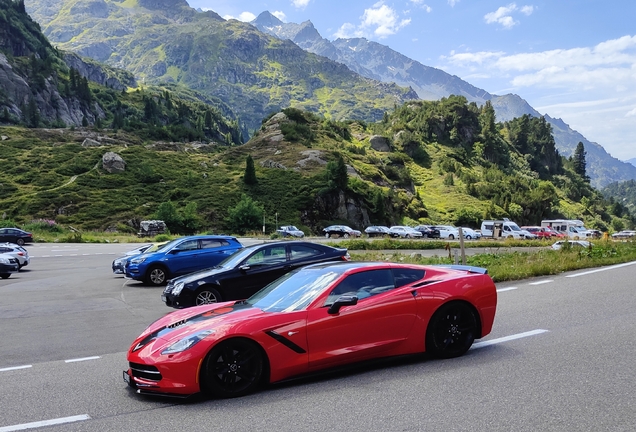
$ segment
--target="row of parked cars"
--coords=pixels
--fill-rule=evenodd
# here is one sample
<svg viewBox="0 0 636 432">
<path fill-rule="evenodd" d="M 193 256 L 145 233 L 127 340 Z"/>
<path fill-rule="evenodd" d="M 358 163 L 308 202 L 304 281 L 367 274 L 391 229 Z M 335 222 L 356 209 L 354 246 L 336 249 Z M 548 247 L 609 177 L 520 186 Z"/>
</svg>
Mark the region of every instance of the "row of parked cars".
<svg viewBox="0 0 636 432">
<path fill-rule="evenodd" d="M 17 228 L 0 228 L 0 278 L 5 279 L 9 278 L 11 274 L 18 272 L 25 266 L 30 263 L 30 258 L 28 252 L 23 246 L 27 243 L 33 242 L 33 238 L 32 233 L 27 232 Z"/>
<path fill-rule="evenodd" d="M 178 308 L 247 298 L 263 287 L 286 273 L 305 265 L 335 261 L 350 261 L 348 250 L 304 241 L 289 242 L 285 241 L 268 243 L 244 247 L 235 237 L 203 235 L 185 237 L 161 244 L 148 244 L 129 252 L 124 256 L 113 261 L 112 268 L 115 274 L 124 274 L 128 278 L 141 281 L 154 286 L 166 285 L 161 297 L 167 306 Z"/>
</svg>

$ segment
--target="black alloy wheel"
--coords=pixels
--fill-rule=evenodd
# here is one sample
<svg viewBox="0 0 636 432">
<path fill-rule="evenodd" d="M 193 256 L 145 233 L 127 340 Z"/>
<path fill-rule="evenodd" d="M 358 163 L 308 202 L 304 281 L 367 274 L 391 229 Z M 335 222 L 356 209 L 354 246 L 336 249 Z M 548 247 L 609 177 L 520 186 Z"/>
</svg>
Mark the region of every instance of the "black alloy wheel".
<svg viewBox="0 0 636 432">
<path fill-rule="evenodd" d="M 477 319 L 471 307 L 465 303 L 457 302 L 452 302 L 444 305 L 437 310 L 429 323 L 426 336 L 426 350 L 433 356 L 437 358 L 452 358 L 460 356 L 466 353 L 473 343 L 477 332 Z"/>
<path fill-rule="evenodd" d="M 218 291 L 213 288 L 204 287 L 197 291 L 195 299 L 195 305 L 199 305 L 216 303 L 222 301 L 222 297 Z"/>
<path fill-rule="evenodd" d="M 260 348 L 251 340 L 235 338 L 227 340 L 215 346 L 205 358 L 201 373 L 202 390 L 211 396 L 227 398 L 243 396 L 254 391 L 260 383 L 263 375 L 263 360 Z"/>
<path fill-rule="evenodd" d="M 147 271 L 146 276 L 146 282 L 151 285 L 155 286 L 159 286 L 165 284 L 167 280 L 167 273 L 164 267 L 156 265 L 150 267 Z"/>
<path fill-rule="evenodd" d="M 22 246 L 26 243 L 25 242 L 22 238 L 18 238 L 16 241 L 16 244 L 20 246 Z"/>
</svg>

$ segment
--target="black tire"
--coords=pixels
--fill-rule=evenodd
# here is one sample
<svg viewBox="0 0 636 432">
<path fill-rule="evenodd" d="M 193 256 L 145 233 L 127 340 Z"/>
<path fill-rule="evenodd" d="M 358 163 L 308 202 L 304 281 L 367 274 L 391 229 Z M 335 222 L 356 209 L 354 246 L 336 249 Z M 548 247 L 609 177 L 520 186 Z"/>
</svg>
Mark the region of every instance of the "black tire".
<svg viewBox="0 0 636 432">
<path fill-rule="evenodd" d="M 199 306 L 197 305 L 210 304 L 216 303 L 222 301 L 222 297 L 220 293 L 216 289 L 209 287 L 202 287 L 197 291 L 195 296 L 194 305 Z"/>
<path fill-rule="evenodd" d="M 471 235 L 467 235 L 466 234 L 465 239 L 470 240 L 472 239 L 472 236 Z"/>
<path fill-rule="evenodd" d="M 443 305 L 438 309 L 432 317 L 429 323 L 426 335 L 426 351 L 436 358 L 451 358 L 458 357 L 464 354 L 469 350 L 473 343 L 477 334 L 478 321 L 472 308 L 465 303 L 459 302 L 452 302 Z"/>
<path fill-rule="evenodd" d="M 147 270 L 145 280 L 147 284 L 155 286 L 160 286 L 165 284 L 168 279 L 168 275 L 166 270 L 163 266 L 157 265 L 153 265 Z"/>
<path fill-rule="evenodd" d="M 22 238 L 18 238 L 16 241 L 16 244 L 20 246 L 22 246 L 26 243 L 25 242 Z"/>
<path fill-rule="evenodd" d="M 10 277 L 10 273 L 6 273 L 4 274 L 0 274 L 0 278 L 5 279 L 9 278 Z"/>
<path fill-rule="evenodd" d="M 226 398 L 243 396 L 254 391 L 260 384 L 263 376 L 264 364 L 262 353 L 258 345 L 250 340 L 239 338 L 225 340 L 215 346 L 208 354 L 203 363 L 201 371 L 201 389 L 210 396 Z"/>
<path fill-rule="evenodd" d="M 453 234 L 449 234 L 448 239 L 453 240 L 454 240 L 454 236 Z"/>
</svg>

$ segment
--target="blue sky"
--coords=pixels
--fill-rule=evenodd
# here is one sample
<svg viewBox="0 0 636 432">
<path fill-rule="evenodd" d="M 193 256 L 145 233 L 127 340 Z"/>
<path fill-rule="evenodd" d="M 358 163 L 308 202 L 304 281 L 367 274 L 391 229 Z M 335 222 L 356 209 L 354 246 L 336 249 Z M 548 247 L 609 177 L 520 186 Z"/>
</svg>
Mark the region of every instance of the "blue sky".
<svg viewBox="0 0 636 432">
<path fill-rule="evenodd" d="M 213 10 L 224 17 L 249 21 L 266 9 L 286 22 L 300 22 L 311 20 L 323 37 L 333 40 L 339 37 L 365 37 L 383 44 L 428 66 L 437 67 L 493 94 L 515 93 L 526 99 L 537 111 L 563 120 L 590 140 L 599 143 L 612 155 L 622 160 L 636 157 L 636 0 L 539 0 L 517 1 L 477 0 L 273 0 L 264 1 L 232 0 L 187 0 L 192 7 Z"/>
</svg>

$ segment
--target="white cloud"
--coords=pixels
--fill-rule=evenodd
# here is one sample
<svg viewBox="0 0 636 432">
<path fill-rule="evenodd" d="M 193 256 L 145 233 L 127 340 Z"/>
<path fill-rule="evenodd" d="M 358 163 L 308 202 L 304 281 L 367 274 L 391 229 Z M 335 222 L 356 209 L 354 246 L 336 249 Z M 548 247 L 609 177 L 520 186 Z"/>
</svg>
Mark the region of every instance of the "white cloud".
<svg viewBox="0 0 636 432">
<path fill-rule="evenodd" d="M 404 19 L 400 19 L 399 14 L 393 9 L 382 2 L 378 2 L 370 8 L 365 9 L 359 25 L 348 23 L 343 24 L 333 36 L 339 38 L 362 37 L 369 37 L 374 36 L 380 39 L 385 38 L 396 33 L 411 22 L 410 18 Z"/>
<path fill-rule="evenodd" d="M 284 22 L 286 22 L 286 16 L 284 12 L 280 11 L 276 11 L 272 12 L 272 16 L 273 15 L 280 20 Z"/>
<path fill-rule="evenodd" d="M 226 15 L 222 17 L 227 20 L 234 19 L 244 22 L 250 22 L 257 18 L 255 17 L 257 16 L 250 12 L 245 11 L 247 12 L 243 12 L 237 17 L 235 17 L 231 15 Z"/>
<path fill-rule="evenodd" d="M 412 3 L 420 7 L 426 11 L 427 13 L 431 13 L 432 12 L 432 8 L 429 5 L 425 3 L 425 0 L 408 0 Z"/>
<path fill-rule="evenodd" d="M 458 3 L 461 1 L 459 0 L 448 0 L 448 4 L 452 7 L 453 7 Z"/>
<path fill-rule="evenodd" d="M 613 156 L 627 158 L 636 156 L 636 121 L 636 36 L 627 36 L 605 41 L 593 46 L 513 54 L 501 52 L 452 52 L 440 59 L 443 63 L 440 67 L 465 79 L 471 78 L 473 84 L 488 89 L 485 82 L 502 87 L 502 78 L 510 85 L 505 91 L 519 94 L 540 112 L 555 117 L 560 117 L 590 140 L 600 142 Z"/>
<path fill-rule="evenodd" d="M 528 16 L 532 14 L 534 10 L 534 6 L 530 5 L 525 5 L 520 8 L 514 3 L 508 4 L 510 5 L 499 7 L 495 12 L 491 12 L 483 16 L 487 24 L 494 24 L 496 23 L 502 25 L 504 28 L 509 29 L 520 23 L 514 19 L 512 15 L 518 12 Z"/>
<path fill-rule="evenodd" d="M 293 6 L 300 9 L 304 8 L 308 5 L 311 0 L 292 0 L 291 2 Z"/>
</svg>

